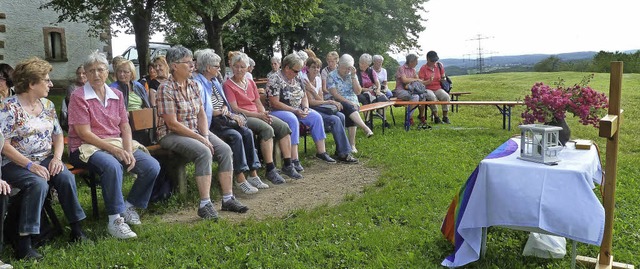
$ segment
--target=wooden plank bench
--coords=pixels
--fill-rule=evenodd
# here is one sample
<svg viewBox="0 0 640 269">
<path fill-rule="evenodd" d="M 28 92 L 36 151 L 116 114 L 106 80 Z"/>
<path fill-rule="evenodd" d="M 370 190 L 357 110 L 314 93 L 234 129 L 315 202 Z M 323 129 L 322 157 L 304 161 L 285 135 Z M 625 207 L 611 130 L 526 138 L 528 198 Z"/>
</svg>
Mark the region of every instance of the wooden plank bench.
<svg viewBox="0 0 640 269">
<path fill-rule="evenodd" d="M 383 120 L 385 117 L 385 112 L 387 107 L 392 107 L 395 103 L 395 101 L 387 101 L 383 102 L 380 102 L 372 103 L 361 106 L 360 105 L 359 112 L 360 112 L 365 114 L 366 123 L 369 128 L 373 129 L 373 116 L 366 117 L 366 111 L 367 112 L 374 111 L 380 109 L 382 109 L 382 114 Z M 385 124 L 383 124 L 382 128 L 382 132 L 384 135 L 385 128 Z M 395 121 L 394 119 L 394 123 L 395 125 Z"/>
<path fill-rule="evenodd" d="M 453 91 L 449 93 L 451 102 L 452 101 L 459 101 L 459 97 L 463 95 L 468 95 L 473 93 L 469 92 L 453 92 Z M 455 109 L 454 110 L 454 105 L 451 105 L 451 112 L 458 112 L 458 105 L 455 105 Z"/>
<path fill-rule="evenodd" d="M 420 105 L 477 105 L 481 106 L 485 105 L 496 106 L 502 115 L 503 117 L 503 129 L 508 129 L 510 132 L 511 126 L 511 115 L 512 107 L 519 105 L 524 105 L 524 101 L 395 101 L 395 105 L 408 106 L 405 110 L 405 121 L 404 125 L 407 132 L 410 127 L 410 121 L 411 113 Z M 410 108 L 411 105 L 414 108 Z"/>
</svg>

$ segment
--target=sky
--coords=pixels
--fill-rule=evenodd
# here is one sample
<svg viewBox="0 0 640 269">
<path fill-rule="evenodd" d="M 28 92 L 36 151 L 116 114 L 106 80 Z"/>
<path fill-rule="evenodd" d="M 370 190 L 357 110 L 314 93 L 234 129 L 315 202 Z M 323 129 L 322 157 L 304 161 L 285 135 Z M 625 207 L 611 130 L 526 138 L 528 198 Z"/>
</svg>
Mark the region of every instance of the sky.
<svg viewBox="0 0 640 269">
<path fill-rule="evenodd" d="M 402 60 L 408 52 L 417 53 L 422 59 L 428 50 L 435 50 L 441 58 L 458 58 L 477 59 L 479 50 L 485 57 L 496 56 L 532 54 L 553 54 L 583 51 L 598 51 L 602 50 L 611 52 L 640 49 L 640 39 L 634 29 L 640 25 L 640 21 L 635 4 L 635 0 L 609 0 L 605 1 L 585 0 L 430 0 L 424 6 L 423 14 L 425 30 L 419 37 L 420 50 L 403 51 L 393 56 Z M 113 39 L 113 55 L 121 54 L 129 46 L 135 43 L 133 36 L 121 34 Z M 163 41 L 162 35 L 154 35 L 150 41 Z"/>
<path fill-rule="evenodd" d="M 463 58 L 477 59 L 479 49 L 484 56 L 498 56 L 532 54 L 552 54 L 582 51 L 621 51 L 635 49 L 640 49 L 640 39 L 633 29 L 640 25 L 640 21 L 634 1 L 624 0 L 610 0 L 604 1 L 584 0 L 431 0 L 424 5 L 425 29 L 419 37 L 420 51 L 411 51 L 423 56 L 430 50 L 436 51 L 440 58 Z"/>
</svg>

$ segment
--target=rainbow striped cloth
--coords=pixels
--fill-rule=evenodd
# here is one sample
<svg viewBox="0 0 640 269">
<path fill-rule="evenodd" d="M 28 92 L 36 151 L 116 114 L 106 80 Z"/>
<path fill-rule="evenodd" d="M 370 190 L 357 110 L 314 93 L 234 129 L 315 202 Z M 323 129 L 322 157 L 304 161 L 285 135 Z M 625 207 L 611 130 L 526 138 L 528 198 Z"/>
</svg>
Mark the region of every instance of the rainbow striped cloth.
<svg viewBox="0 0 640 269">
<path fill-rule="evenodd" d="M 450 205 L 441 227 L 441 231 L 446 239 L 454 245 L 454 253 L 445 259 L 454 264 L 456 253 L 464 241 L 460 234 L 457 231 L 460 222 L 467 206 L 468 201 L 476 182 L 479 166 L 477 166 L 464 185 L 460 189 L 459 193 L 454 198 Z M 516 151 L 519 147 L 516 141 L 509 139 L 504 143 L 488 155 L 485 159 L 491 159 L 503 157 L 510 155 Z"/>
</svg>

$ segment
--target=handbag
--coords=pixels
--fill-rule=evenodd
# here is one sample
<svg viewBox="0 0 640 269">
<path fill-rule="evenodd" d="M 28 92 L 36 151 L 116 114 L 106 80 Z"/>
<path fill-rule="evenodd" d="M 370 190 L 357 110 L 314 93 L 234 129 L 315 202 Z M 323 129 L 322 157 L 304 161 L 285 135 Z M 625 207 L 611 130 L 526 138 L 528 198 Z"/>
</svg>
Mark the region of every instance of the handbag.
<svg viewBox="0 0 640 269">
<path fill-rule="evenodd" d="M 322 104 L 322 105 L 311 107 L 318 112 L 325 114 L 331 115 L 335 115 L 338 111 L 338 109 L 335 105 L 329 104 Z"/>
<path fill-rule="evenodd" d="M 215 131 L 220 131 L 228 129 L 234 129 L 238 130 L 241 129 L 240 124 L 234 119 L 229 116 L 223 115 L 213 116 L 211 127 L 210 125 L 210 130 Z M 235 115 L 240 115 L 243 117 L 245 116 L 242 114 L 237 114 Z M 246 119 L 245 117 L 245 121 L 246 123 Z"/>
<path fill-rule="evenodd" d="M 414 81 L 410 83 L 409 83 L 407 87 L 407 90 L 412 94 L 419 94 L 417 95 L 425 94 L 426 92 L 426 88 L 422 82 L 418 81 Z"/>
<path fill-rule="evenodd" d="M 451 90 L 452 88 L 452 83 L 451 79 L 448 76 L 444 75 L 446 76 L 442 76 L 441 81 L 440 79 L 441 88 L 445 90 L 448 94 Z M 443 72 L 441 63 L 438 63 L 439 70 L 441 75 Z"/>
</svg>

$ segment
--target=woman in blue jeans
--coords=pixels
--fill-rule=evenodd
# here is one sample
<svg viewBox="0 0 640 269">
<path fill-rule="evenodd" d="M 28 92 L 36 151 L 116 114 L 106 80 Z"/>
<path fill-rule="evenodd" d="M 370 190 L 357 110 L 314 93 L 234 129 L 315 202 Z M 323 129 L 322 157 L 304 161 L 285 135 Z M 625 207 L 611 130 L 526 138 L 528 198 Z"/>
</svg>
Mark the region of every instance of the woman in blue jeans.
<svg viewBox="0 0 640 269">
<path fill-rule="evenodd" d="M 336 160 L 343 163 L 356 163 L 359 161 L 351 155 L 352 150 L 347 137 L 345 129 L 345 115 L 339 111 L 344 111 L 342 104 L 333 100 L 323 100 L 322 89 L 322 84 L 319 72 L 322 63 L 320 59 L 313 57 L 307 59 L 305 64 L 307 68 L 307 74 L 303 75 L 306 92 L 310 106 L 322 116 L 325 127 L 330 129 L 334 138 L 336 145 Z M 335 113 L 331 107 L 335 107 Z M 358 119 L 361 117 L 357 115 Z"/>
<path fill-rule="evenodd" d="M 300 173 L 303 169 L 298 159 L 299 129 L 299 122 L 310 127 L 312 137 L 316 145 L 316 157 L 328 163 L 335 163 L 336 161 L 327 154 L 325 146 L 326 135 L 322 118 L 320 114 L 309 108 L 308 101 L 305 94 L 304 85 L 298 74 L 303 67 L 303 61 L 297 54 L 293 53 L 286 56 L 283 60 L 282 69 L 269 77 L 266 87 L 268 99 L 272 110 L 271 114 L 279 118 L 287 123 L 292 131 L 291 138 L 292 143 L 291 152 L 291 157 L 295 167 Z"/>
<path fill-rule="evenodd" d="M 37 58 L 32 58 L 18 64 L 14 72 L 14 76 L 16 94 L 4 100 L 0 107 L 0 128 L 2 135 L 5 139 L 2 144 L 2 172 L 3 178 L 12 187 L 20 189 L 24 196 L 20 209 L 21 214 L 18 223 L 18 243 L 16 247 L 16 255 L 18 259 L 41 259 L 42 257 L 31 245 L 31 235 L 40 234 L 40 221 L 41 213 L 50 185 L 57 190 L 60 203 L 64 213 L 71 227 L 71 241 L 78 241 L 88 240 L 81 228 L 80 221 L 87 217 L 78 201 L 74 175 L 69 171 L 61 160 L 64 150 L 63 133 L 58 121 L 53 103 L 46 98 L 50 89 L 53 85 L 49 77 L 52 67 L 48 62 Z"/>
<path fill-rule="evenodd" d="M 197 59 L 197 73 L 194 73 L 193 78 L 198 84 L 200 88 L 202 100 L 210 129 L 215 135 L 219 137 L 229 145 L 233 152 L 233 166 L 237 185 L 244 193 L 251 194 L 258 192 L 258 189 L 266 189 L 270 185 L 263 183 L 257 173 L 257 171 L 261 166 L 254 142 L 254 136 L 252 130 L 246 127 L 246 118 L 239 114 L 233 113 L 225 96 L 222 86 L 217 79 L 219 72 L 221 58 L 211 49 L 196 51 Z M 233 119 L 240 123 L 240 127 L 236 129 L 218 124 L 213 119 L 219 117 L 228 117 Z M 245 176 L 245 171 L 250 175 L 247 179 Z"/>
<path fill-rule="evenodd" d="M 108 76 L 108 63 L 104 55 L 96 51 L 89 55 L 85 61 L 84 66 L 88 80 L 86 84 L 72 93 L 69 105 L 69 141 L 70 161 L 74 166 L 86 168 L 99 176 L 106 211 L 108 215 L 108 231 L 114 238 L 125 239 L 136 237 L 136 233 L 131 230 L 129 225 L 141 225 L 140 217 L 134 208 L 146 208 L 155 182 L 160 170 L 159 162 L 148 154 L 143 146 L 133 140 L 123 96 L 120 91 L 111 88 L 105 83 Z M 123 172 L 131 172 L 138 175 L 125 201 L 122 191 L 122 182 L 124 177 Z"/>
</svg>

